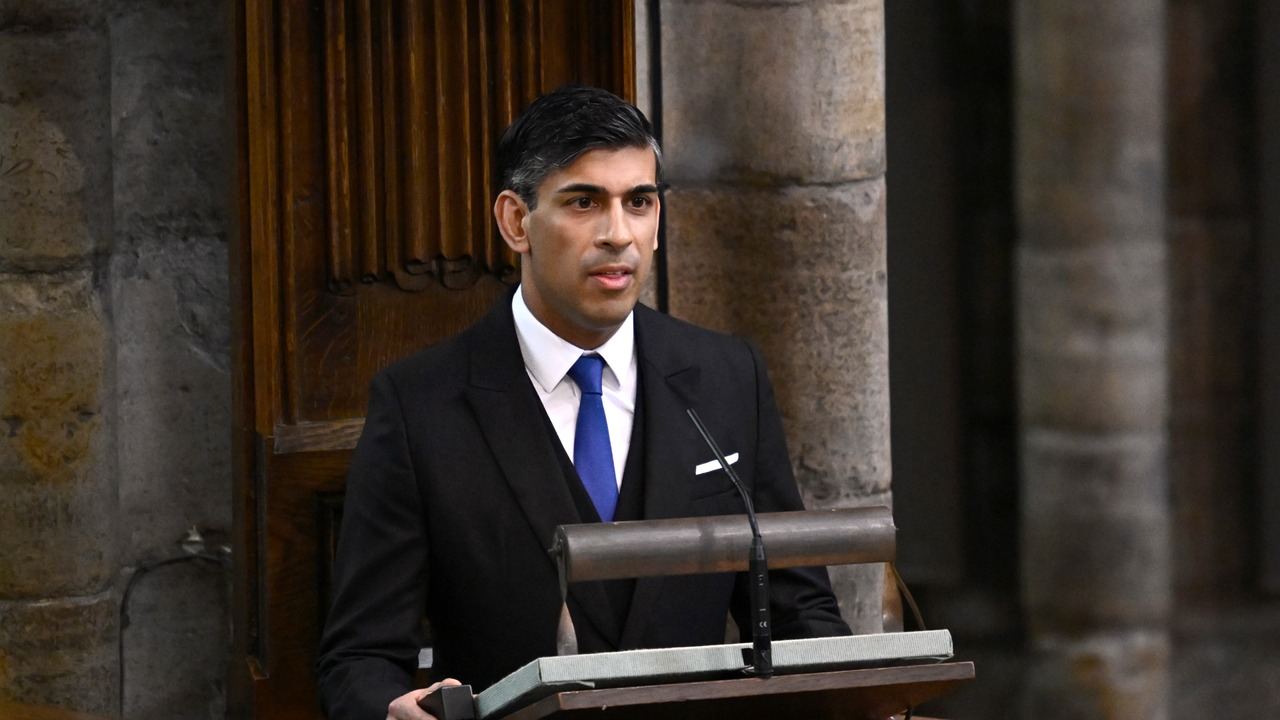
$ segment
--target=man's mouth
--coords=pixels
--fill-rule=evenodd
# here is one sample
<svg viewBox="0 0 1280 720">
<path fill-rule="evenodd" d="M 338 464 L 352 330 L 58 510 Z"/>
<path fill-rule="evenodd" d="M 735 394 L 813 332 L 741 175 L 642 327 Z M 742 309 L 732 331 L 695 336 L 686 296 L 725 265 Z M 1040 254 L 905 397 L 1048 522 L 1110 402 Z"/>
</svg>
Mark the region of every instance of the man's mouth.
<svg viewBox="0 0 1280 720">
<path fill-rule="evenodd" d="M 627 269 L 617 269 L 609 268 L 595 271 L 591 273 L 591 277 L 593 278 L 607 289 L 614 290 L 619 290 L 625 288 L 630 281 L 632 274 L 631 270 Z"/>
</svg>

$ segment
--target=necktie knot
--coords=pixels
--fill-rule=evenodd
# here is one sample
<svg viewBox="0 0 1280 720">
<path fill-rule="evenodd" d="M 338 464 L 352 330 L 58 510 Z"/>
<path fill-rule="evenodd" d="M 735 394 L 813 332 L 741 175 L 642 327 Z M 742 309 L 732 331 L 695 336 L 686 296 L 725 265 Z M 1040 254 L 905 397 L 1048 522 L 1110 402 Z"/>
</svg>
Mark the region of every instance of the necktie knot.
<svg viewBox="0 0 1280 720">
<path fill-rule="evenodd" d="M 599 356 L 584 356 L 578 359 L 567 373 L 584 394 L 602 395 L 602 374 L 604 366 L 604 359 Z"/>
</svg>

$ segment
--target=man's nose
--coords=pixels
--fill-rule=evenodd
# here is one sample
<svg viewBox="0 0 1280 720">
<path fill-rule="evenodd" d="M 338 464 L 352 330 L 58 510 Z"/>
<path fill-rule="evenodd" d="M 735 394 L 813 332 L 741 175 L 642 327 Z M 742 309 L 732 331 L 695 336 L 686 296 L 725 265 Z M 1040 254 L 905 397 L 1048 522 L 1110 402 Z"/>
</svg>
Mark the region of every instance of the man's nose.
<svg viewBox="0 0 1280 720">
<path fill-rule="evenodd" d="M 612 200 L 605 215 L 598 244 L 613 247 L 617 249 L 625 248 L 636 240 L 623 200 Z"/>
</svg>

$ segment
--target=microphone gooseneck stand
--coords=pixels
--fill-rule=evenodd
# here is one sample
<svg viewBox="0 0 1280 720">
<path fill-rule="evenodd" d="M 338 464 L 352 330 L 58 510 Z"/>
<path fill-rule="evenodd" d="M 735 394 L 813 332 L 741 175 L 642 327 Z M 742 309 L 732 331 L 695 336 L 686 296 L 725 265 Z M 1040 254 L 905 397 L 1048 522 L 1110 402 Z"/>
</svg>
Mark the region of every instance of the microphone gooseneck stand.
<svg viewBox="0 0 1280 720">
<path fill-rule="evenodd" d="M 710 448 L 719 464 L 726 472 L 743 501 L 752 530 L 752 541 L 749 552 L 749 591 L 752 608 L 752 665 L 748 672 L 756 677 L 769 678 L 774 675 L 771 657 L 771 619 L 769 605 L 768 567 L 764 544 L 751 499 L 740 479 L 711 436 L 694 409 L 688 408 L 687 413 Z"/>
</svg>

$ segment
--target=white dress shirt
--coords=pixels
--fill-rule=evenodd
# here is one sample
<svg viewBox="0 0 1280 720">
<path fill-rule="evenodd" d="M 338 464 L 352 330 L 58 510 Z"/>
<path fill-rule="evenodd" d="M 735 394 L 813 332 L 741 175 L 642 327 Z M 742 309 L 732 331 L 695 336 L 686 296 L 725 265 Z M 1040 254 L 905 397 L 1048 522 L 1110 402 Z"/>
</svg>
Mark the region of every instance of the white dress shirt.
<svg viewBox="0 0 1280 720">
<path fill-rule="evenodd" d="M 559 337 L 536 318 L 525 304 L 522 286 L 513 297 L 512 306 L 517 336 L 526 369 L 567 454 L 573 459 L 577 416 L 581 392 L 576 383 L 566 373 L 582 355 L 598 355 L 606 361 L 602 377 L 602 397 L 614 463 L 616 481 L 620 488 L 629 448 L 634 417 L 637 386 L 637 373 L 633 313 L 629 314 L 617 332 L 601 346 L 592 350 L 584 350 Z"/>
</svg>

